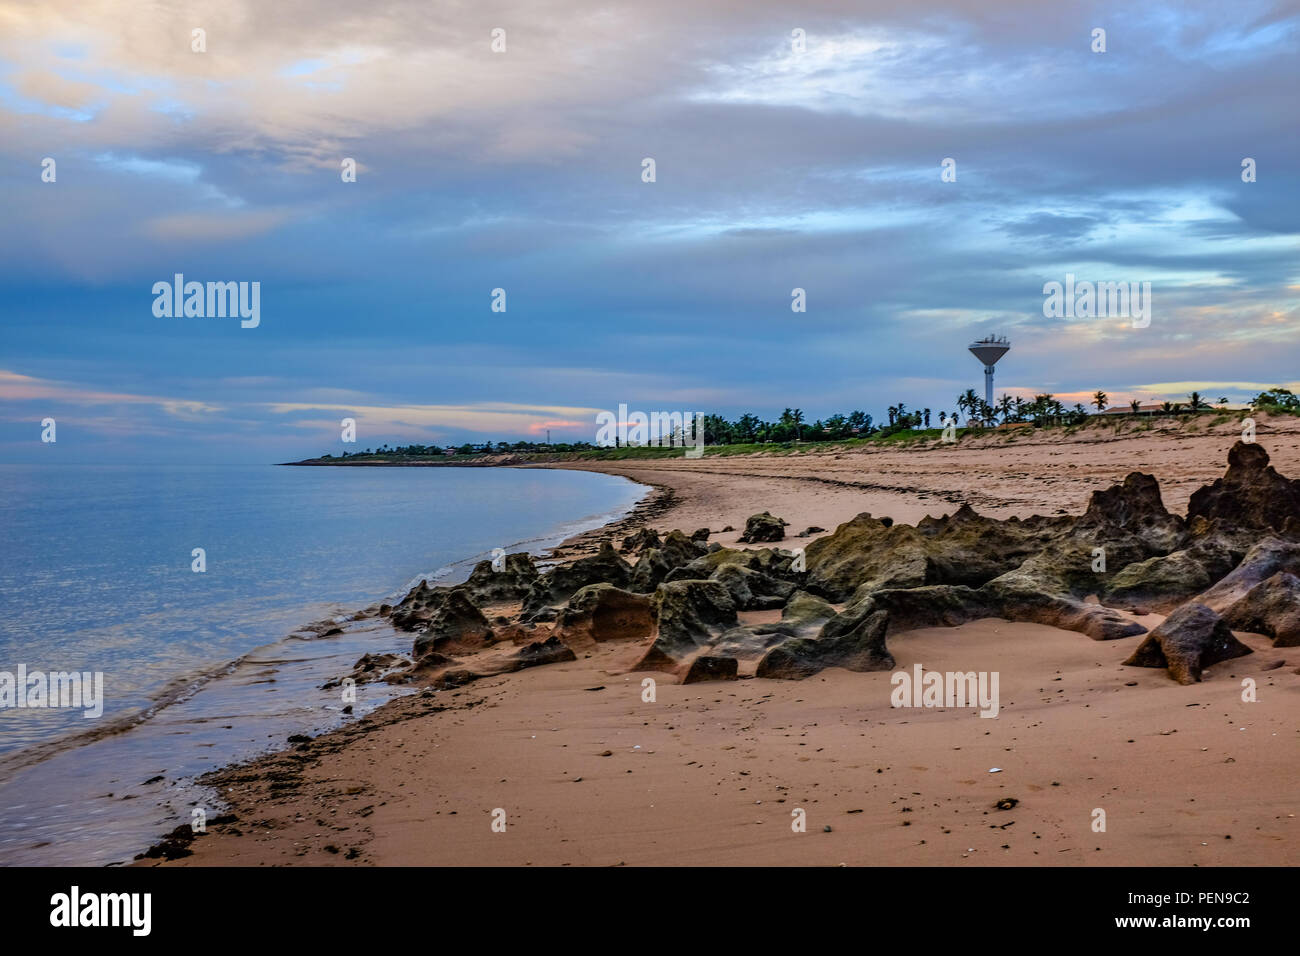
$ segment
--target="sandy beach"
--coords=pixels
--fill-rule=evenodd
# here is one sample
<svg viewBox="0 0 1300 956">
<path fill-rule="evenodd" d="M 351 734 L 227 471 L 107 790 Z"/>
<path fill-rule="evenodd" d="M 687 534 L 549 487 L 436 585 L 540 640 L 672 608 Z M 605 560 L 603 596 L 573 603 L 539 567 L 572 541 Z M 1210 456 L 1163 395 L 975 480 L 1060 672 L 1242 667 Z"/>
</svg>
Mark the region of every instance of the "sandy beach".
<svg viewBox="0 0 1300 956">
<path fill-rule="evenodd" d="M 636 670 L 646 641 L 608 641 L 575 647 L 577 659 L 407 696 L 346 727 L 209 779 L 235 817 L 193 842 L 191 856 L 156 865 L 1184 865 L 1277 865 L 1296 857 L 1296 738 L 1300 705 L 1300 651 L 1248 632 L 1236 635 L 1254 653 L 1208 667 L 1201 683 L 1180 686 L 1162 669 L 1122 666 L 1144 635 L 1102 641 L 1046 625 L 988 618 L 952 627 L 929 627 L 888 634 L 897 670 L 998 671 L 1001 682 L 1001 712 L 987 720 L 971 708 L 891 708 L 891 672 L 854 673 L 834 666 L 803 680 L 763 680 L 742 664 L 739 681 L 682 684 L 671 674 Z M 662 493 L 632 520 L 660 530 L 711 528 L 710 541 L 734 547 L 748 516 L 765 509 L 789 522 L 784 548 L 802 547 L 864 511 L 907 523 L 951 513 L 964 503 L 997 518 L 1081 513 L 1092 494 L 1139 470 L 1157 475 L 1167 509 L 1182 514 L 1193 491 L 1220 476 L 1241 427 L 1234 422 L 1199 430 L 1054 432 L 1009 441 L 999 433 L 949 446 L 577 465 L 655 485 Z M 1262 420 L 1258 437 L 1282 475 L 1300 476 L 1300 419 Z M 559 549 L 566 560 L 592 553 L 601 534 L 594 532 Z M 741 611 L 743 625 L 775 620 L 775 611 Z M 1152 630 L 1164 617 L 1127 610 L 1123 614 Z M 1256 681 L 1258 702 L 1242 701 L 1242 679 Z M 804 833 L 791 828 L 798 810 L 807 815 Z"/>
</svg>

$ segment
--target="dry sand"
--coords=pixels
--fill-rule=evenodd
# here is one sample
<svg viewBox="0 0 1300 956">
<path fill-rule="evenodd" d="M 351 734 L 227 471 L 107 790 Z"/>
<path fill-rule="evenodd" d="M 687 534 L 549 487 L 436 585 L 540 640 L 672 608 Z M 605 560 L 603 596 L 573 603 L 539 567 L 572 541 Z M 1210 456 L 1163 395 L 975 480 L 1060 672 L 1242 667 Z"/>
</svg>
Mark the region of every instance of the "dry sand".
<svg viewBox="0 0 1300 956">
<path fill-rule="evenodd" d="M 194 855 L 167 865 L 353 864 L 714 865 L 1277 865 L 1296 860 L 1297 735 L 1300 724 L 1300 652 L 1240 633 L 1255 654 L 1209 668 L 1204 683 L 1180 687 L 1162 671 L 1120 666 L 1143 637 L 1103 642 L 1044 626 L 985 619 L 959 628 L 918 630 L 889 637 L 900 670 L 999 671 L 1002 712 L 991 720 L 970 709 L 892 709 L 890 674 L 829 670 L 799 683 L 758 679 L 679 686 L 669 676 L 628 671 L 643 649 L 632 643 L 601 644 L 579 659 L 394 702 L 346 729 L 227 773 L 220 790 L 240 820 L 194 842 Z M 1170 510 L 1182 510 L 1191 491 L 1221 475 L 1239 425 L 1191 435 L 1159 433 L 1005 441 L 999 436 L 953 447 L 591 466 L 674 489 L 669 509 L 648 519 L 658 528 L 736 527 L 710 539 L 731 545 L 748 515 L 764 508 L 789 520 L 791 534 L 814 524 L 828 529 L 864 510 L 908 522 L 953 510 L 962 499 L 995 516 L 1082 511 L 1089 494 L 1138 469 L 1158 475 Z M 1300 420 L 1265 423 L 1258 436 L 1281 473 L 1300 477 Z M 1258 703 L 1240 699 L 1245 676 L 1258 681 Z M 796 807 L 807 813 L 807 833 L 791 831 Z M 645 677 L 657 680 L 655 702 L 642 700 Z M 1106 832 L 1093 831 L 1096 809 L 1106 811 Z M 491 828 L 497 809 L 504 811 L 505 832 Z M 1004 797 L 1019 801 L 1011 810 L 994 808 Z"/>
</svg>

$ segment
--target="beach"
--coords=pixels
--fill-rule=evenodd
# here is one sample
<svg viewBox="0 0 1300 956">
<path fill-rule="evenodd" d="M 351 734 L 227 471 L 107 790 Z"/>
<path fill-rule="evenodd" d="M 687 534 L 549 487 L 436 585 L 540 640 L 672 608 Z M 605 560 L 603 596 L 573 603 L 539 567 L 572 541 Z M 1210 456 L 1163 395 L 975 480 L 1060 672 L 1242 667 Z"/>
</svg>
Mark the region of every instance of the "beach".
<svg viewBox="0 0 1300 956">
<path fill-rule="evenodd" d="M 575 659 L 417 691 L 341 728 L 207 778 L 232 818 L 187 845 L 190 855 L 143 865 L 1265 865 L 1292 862 L 1297 848 L 1294 760 L 1300 703 L 1300 652 L 1253 633 L 1235 632 L 1251 654 L 1208 667 L 1201 682 L 1179 685 L 1163 669 L 1123 666 L 1145 635 L 1100 640 L 1048 625 L 988 617 L 952 627 L 922 627 L 888 634 L 896 667 L 863 673 L 830 666 L 803 680 L 758 679 L 743 661 L 738 680 L 683 684 L 679 674 L 639 669 L 646 640 L 575 642 Z M 783 548 L 803 547 L 864 511 L 908 523 L 952 513 L 963 503 L 992 518 L 1081 513 L 1094 493 L 1122 481 L 1132 470 L 1156 474 L 1168 511 L 1181 514 L 1195 490 L 1219 477 L 1242 428 L 1228 422 L 1199 429 L 1053 431 L 1012 441 L 997 432 L 955 445 L 662 461 L 565 464 L 625 476 L 659 489 L 635 518 L 618 523 L 616 540 L 638 522 L 658 530 L 709 528 L 708 542 L 734 547 L 749 515 L 766 510 L 788 522 Z M 967 707 L 891 707 L 891 673 L 925 670 L 999 672 L 1002 707 L 992 720 Z M 1300 422 L 1284 418 L 1261 420 L 1258 438 L 1282 475 L 1300 475 Z M 566 561 L 594 554 L 609 529 L 578 536 L 558 549 Z M 1165 618 L 1148 608 L 1115 612 L 1151 631 Z M 774 610 L 740 611 L 742 625 L 774 620 Z M 1243 679 L 1253 678 L 1258 700 L 1243 701 Z"/>
</svg>

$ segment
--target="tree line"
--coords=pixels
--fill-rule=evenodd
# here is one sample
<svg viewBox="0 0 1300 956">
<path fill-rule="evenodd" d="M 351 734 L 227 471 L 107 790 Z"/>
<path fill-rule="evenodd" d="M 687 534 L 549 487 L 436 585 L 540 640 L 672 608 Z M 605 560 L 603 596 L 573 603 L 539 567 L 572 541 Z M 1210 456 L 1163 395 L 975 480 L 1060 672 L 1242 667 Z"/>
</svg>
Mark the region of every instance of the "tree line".
<svg viewBox="0 0 1300 956">
<path fill-rule="evenodd" d="M 1028 400 L 1003 394 L 992 406 L 971 388 L 957 396 L 954 413 L 943 409 L 934 414 L 930 408 L 909 411 L 905 402 L 887 407 L 888 424 L 876 426 L 871 415 L 860 410 L 836 414 L 808 423 L 802 409 L 787 407 L 777 419 L 769 421 L 747 412 L 732 422 L 717 413 L 703 416 L 705 445 L 722 445 L 836 441 L 854 438 L 885 437 L 900 431 L 940 426 L 979 427 L 1024 423 L 1040 427 L 1081 424 L 1091 416 L 1087 406 L 1078 402 L 1068 407 L 1048 392 Z M 453 446 L 456 454 L 569 452 L 595 449 L 593 442 L 490 441 Z M 1281 387 L 1264 390 L 1251 401 L 1255 407 L 1300 414 L 1300 397 Z M 445 446 L 416 444 L 393 446 L 385 444 L 376 449 L 342 454 L 341 458 L 378 455 L 429 456 L 446 454 Z M 1192 391 L 1183 402 L 1162 401 L 1161 414 L 1198 413 L 1213 407 L 1198 391 Z M 1088 403 L 1100 412 L 1108 408 L 1109 396 L 1099 388 Z M 1139 415 L 1141 403 L 1137 399 L 1129 402 L 1131 414 Z M 1224 407 L 1229 399 L 1220 396 L 1213 404 Z M 672 437 L 672 444 L 681 445 L 680 435 Z"/>
</svg>

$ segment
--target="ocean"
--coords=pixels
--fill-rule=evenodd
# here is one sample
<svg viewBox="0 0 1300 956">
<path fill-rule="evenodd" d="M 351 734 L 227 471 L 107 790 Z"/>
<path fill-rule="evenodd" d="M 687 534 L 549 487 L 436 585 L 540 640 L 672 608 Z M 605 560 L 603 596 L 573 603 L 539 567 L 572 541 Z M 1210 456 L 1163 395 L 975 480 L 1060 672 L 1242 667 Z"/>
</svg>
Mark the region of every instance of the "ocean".
<svg viewBox="0 0 1300 956">
<path fill-rule="evenodd" d="M 0 465 L 0 674 L 67 672 L 103 673 L 102 715 L 86 717 L 94 708 L 0 707 L 0 864 L 105 865 L 123 862 L 190 817 L 196 805 L 212 816 L 219 810 L 194 778 L 210 770 L 284 744 L 288 734 L 320 732 L 345 720 L 338 690 L 322 691 L 321 683 L 345 674 L 363 653 L 409 652 L 412 637 L 374 619 L 351 623 L 351 614 L 374 603 L 395 601 L 420 579 L 453 584 L 496 548 L 541 552 L 572 534 L 598 526 L 629 511 L 648 489 L 621 478 L 584 472 L 492 468 L 61 465 Z M 403 691 L 386 684 L 360 684 L 353 718 Z M 344 633 L 322 638 L 303 627 L 320 621 L 338 621 Z"/>
</svg>

